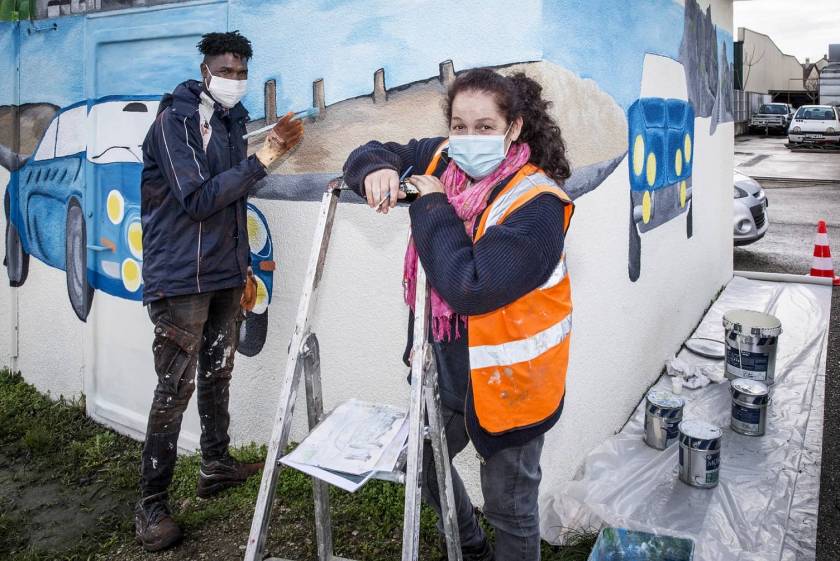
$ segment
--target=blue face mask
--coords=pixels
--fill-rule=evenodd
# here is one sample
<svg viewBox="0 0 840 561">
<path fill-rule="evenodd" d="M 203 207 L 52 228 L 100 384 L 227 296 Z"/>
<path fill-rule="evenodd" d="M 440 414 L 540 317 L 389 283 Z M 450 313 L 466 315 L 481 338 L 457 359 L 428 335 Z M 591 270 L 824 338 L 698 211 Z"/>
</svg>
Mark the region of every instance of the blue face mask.
<svg viewBox="0 0 840 561">
<path fill-rule="evenodd" d="M 450 135 L 448 154 L 462 170 L 473 179 L 479 180 L 489 175 L 499 167 L 506 157 L 505 140 L 510 129 L 510 125 L 504 135 Z"/>
</svg>

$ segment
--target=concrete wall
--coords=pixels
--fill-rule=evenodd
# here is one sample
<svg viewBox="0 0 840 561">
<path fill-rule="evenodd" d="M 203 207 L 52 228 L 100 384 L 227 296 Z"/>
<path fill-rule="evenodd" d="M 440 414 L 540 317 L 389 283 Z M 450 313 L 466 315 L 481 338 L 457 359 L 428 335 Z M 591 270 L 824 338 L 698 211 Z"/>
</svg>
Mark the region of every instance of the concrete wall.
<svg viewBox="0 0 840 561">
<path fill-rule="evenodd" d="M 762 93 L 768 93 L 772 90 L 805 91 L 802 65 L 796 57 L 783 53 L 769 36 L 746 28 L 738 28 L 738 41 L 743 42 L 743 90 Z"/>
<path fill-rule="evenodd" d="M 233 442 L 265 441 L 270 429 L 324 181 L 338 172 L 349 150 L 368 139 L 397 140 L 446 133 L 439 105 L 445 86 L 439 77 L 439 63 L 450 58 L 456 71 L 492 64 L 505 72 L 523 70 L 542 82 L 567 141 L 575 173 L 567 185 L 578 206 L 566 245 L 576 311 L 565 412 L 546 442 L 543 463 L 546 486 L 571 477 L 584 453 L 619 428 L 731 274 L 731 172 L 733 165 L 731 0 L 625 3 L 608 1 L 527 2 L 370 2 L 363 11 L 343 1 L 293 3 L 230 0 L 0 25 L 0 42 L 20 49 L 20 89 L 0 84 L 0 102 L 28 107 L 20 141 L 31 153 L 58 108 L 115 94 L 121 104 L 141 94 L 160 94 L 198 73 L 199 58 L 193 47 L 201 32 L 237 28 L 254 42 L 250 90 L 245 102 L 257 126 L 264 123 L 267 90 L 281 113 L 311 105 L 313 82 L 322 78 L 326 108 L 323 120 L 309 124 L 305 144 L 267 180 L 251 201 L 265 217 L 277 265 L 266 310 L 255 322 L 263 321 L 264 347 L 238 358 L 231 393 Z M 128 277 L 119 288 L 98 288 L 85 323 L 73 312 L 62 263 L 31 256 L 29 276 L 20 289 L 0 288 L 0 364 L 16 367 L 40 389 L 71 396 L 85 392 L 90 415 L 135 437 L 142 436 L 155 382 L 151 352 L 152 326 Z M 401 271 L 409 220 L 405 207 L 382 218 L 360 204 L 341 203 L 314 322 L 321 344 L 326 406 L 352 396 L 406 405 L 407 389 L 401 358 L 408 312 L 402 302 Z M 677 99 L 689 106 L 696 119 L 681 126 L 692 141 L 681 178 L 646 188 L 627 157 L 628 140 L 650 132 L 629 122 L 639 98 Z M 35 209 L 14 219 L 22 231 L 40 243 L 64 246 L 64 214 Z M 654 199 L 689 187 L 684 203 L 660 204 L 648 223 L 634 220 L 632 204 L 649 189 Z M 88 232 L 97 233 L 109 227 L 95 201 L 101 192 L 87 184 Z M 184 450 L 196 447 L 199 423 L 192 403 L 179 444 Z M 474 455 L 465 452 L 458 461 L 472 490 L 478 490 Z M 374 104 L 372 74 L 383 67 L 388 101 Z M 92 121 L 85 124 L 88 143 L 112 133 L 114 128 Z M 129 207 L 139 196 L 139 184 L 116 185 Z M 18 324 L 21 332 L 19 357 L 12 351 L 10 331 Z M 133 139 L 144 131 L 123 123 L 117 129 Z M 9 312 L 16 297 L 21 305 L 18 318 Z M 6 189 L 15 198 L 20 193 L 13 180 Z M 95 165 L 82 154 L 81 163 L 90 171 Z M 133 259 L 124 246 L 113 252 Z M 300 438 L 302 423 L 296 423 L 293 436 Z M 671 162 L 676 153 L 658 154 Z"/>
</svg>

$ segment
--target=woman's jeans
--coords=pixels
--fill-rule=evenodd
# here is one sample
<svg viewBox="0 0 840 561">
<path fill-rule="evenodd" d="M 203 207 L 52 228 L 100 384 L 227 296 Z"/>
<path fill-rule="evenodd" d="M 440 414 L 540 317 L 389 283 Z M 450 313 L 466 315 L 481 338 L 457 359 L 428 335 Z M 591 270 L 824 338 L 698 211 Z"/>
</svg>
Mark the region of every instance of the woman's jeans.
<svg viewBox="0 0 840 561">
<path fill-rule="evenodd" d="M 521 446 L 501 450 L 479 465 L 484 504 L 483 513 L 495 530 L 495 561 L 536 561 L 540 559 L 540 539 L 538 504 L 538 489 L 541 478 L 540 458 L 545 436 L 540 436 Z M 477 547 L 486 539 L 474 513 L 473 507 L 463 483 L 453 466 L 452 479 L 456 509 L 462 547 Z M 441 405 L 450 459 L 463 450 L 469 440 L 463 414 Z M 440 514 L 441 507 L 431 444 L 426 441 L 423 452 L 423 484 L 422 488 L 424 500 Z M 437 527 L 442 533 L 442 523 Z"/>
</svg>

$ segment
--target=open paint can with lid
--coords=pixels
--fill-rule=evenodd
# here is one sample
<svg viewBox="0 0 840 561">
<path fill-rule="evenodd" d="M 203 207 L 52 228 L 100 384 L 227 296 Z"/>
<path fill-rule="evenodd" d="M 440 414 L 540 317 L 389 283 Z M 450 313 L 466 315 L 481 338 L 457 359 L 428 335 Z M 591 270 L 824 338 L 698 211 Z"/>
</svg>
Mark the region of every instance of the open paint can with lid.
<svg viewBox="0 0 840 561">
<path fill-rule="evenodd" d="M 731 380 L 730 387 L 730 392 L 732 396 L 731 427 L 736 432 L 750 436 L 761 436 L 765 434 L 767 418 L 767 409 L 769 402 L 769 388 L 763 383 L 755 380 L 743 379 Z"/>
<path fill-rule="evenodd" d="M 723 315 L 726 347 L 725 372 L 727 378 L 732 379 L 743 378 L 761 381 L 769 385 L 774 383 L 778 336 L 782 333 L 782 327 L 779 319 L 769 314 L 748 310 L 732 310 Z"/>
<path fill-rule="evenodd" d="M 702 488 L 712 488 L 718 484 L 719 478 L 722 431 L 715 425 L 699 420 L 686 420 L 679 425 L 679 437 L 680 441 L 679 456 L 679 479 L 689 485 Z"/>
<path fill-rule="evenodd" d="M 645 430 L 644 439 L 645 443 L 654 448 L 661 450 L 665 449 L 678 439 L 679 431 L 679 425 L 683 417 L 684 399 L 668 391 L 654 389 L 649 391 L 646 397 L 645 420 Z"/>
</svg>

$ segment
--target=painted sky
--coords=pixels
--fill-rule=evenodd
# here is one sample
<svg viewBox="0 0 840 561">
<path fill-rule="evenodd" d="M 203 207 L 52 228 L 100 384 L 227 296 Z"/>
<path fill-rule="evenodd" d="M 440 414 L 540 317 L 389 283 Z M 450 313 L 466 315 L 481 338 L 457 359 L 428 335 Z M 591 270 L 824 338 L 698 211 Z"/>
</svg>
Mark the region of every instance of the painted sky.
<svg viewBox="0 0 840 561">
<path fill-rule="evenodd" d="M 255 40 L 255 56 L 251 66 L 251 76 L 259 86 L 271 77 L 277 80 L 278 112 L 302 108 L 312 103 L 312 81 L 324 77 L 326 101 L 330 103 L 373 92 L 373 73 L 380 67 L 386 71 L 386 84 L 390 87 L 436 76 L 439 62 L 452 58 L 457 69 L 540 59 L 541 52 L 541 1 L 525 0 L 514 3 L 471 0 L 452 2 L 447 0 L 417 1 L 367 0 L 360 11 L 358 2 L 332 0 L 306 3 L 271 3 L 258 0 L 232 0 L 230 26 Z M 245 105 L 256 114 L 262 115 L 262 88 L 251 88 Z"/>
<path fill-rule="evenodd" d="M 7 22 L 0 22 L 0 52 L 4 55 L 0 57 L 0 76 L 4 76 L 0 81 L 0 105 L 4 105 L 13 103 L 15 98 L 15 84 L 13 78 L 15 71 L 15 39 L 14 35 L 16 27 L 14 24 Z"/>
<path fill-rule="evenodd" d="M 263 116 L 263 83 L 276 78 L 278 113 L 311 105 L 313 80 L 324 78 L 327 104 L 372 92 L 374 70 L 385 67 L 388 88 L 438 75 L 438 63 L 452 58 L 456 69 L 546 59 L 594 80 L 626 109 L 638 96 L 645 52 L 677 58 L 683 25 L 683 6 L 671 0 L 617 3 L 612 0 L 523 1 L 515 3 L 466 0 L 456 3 L 445 0 L 368 0 L 361 11 L 358 3 L 347 0 L 315 0 L 308 2 L 267 2 L 260 0 L 222 0 L 205 4 L 171 5 L 153 9 L 34 22 L 40 29 L 56 21 L 59 30 L 23 33 L 21 102 L 47 101 L 63 106 L 85 98 L 113 94 L 139 94 L 169 92 L 179 81 L 197 77 L 200 58 L 194 47 L 201 33 L 217 29 L 238 29 L 253 41 L 255 54 L 250 65 L 250 89 L 244 103 L 255 119 Z M 0 27 L 0 46 L 10 44 L 13 26 Z M 727 45 L 731 59 L 731 36 L 721 30 L 720 39 Z M 9 97 L 9 84 L 0 87 L 0 96 Z"/>
</svg>

